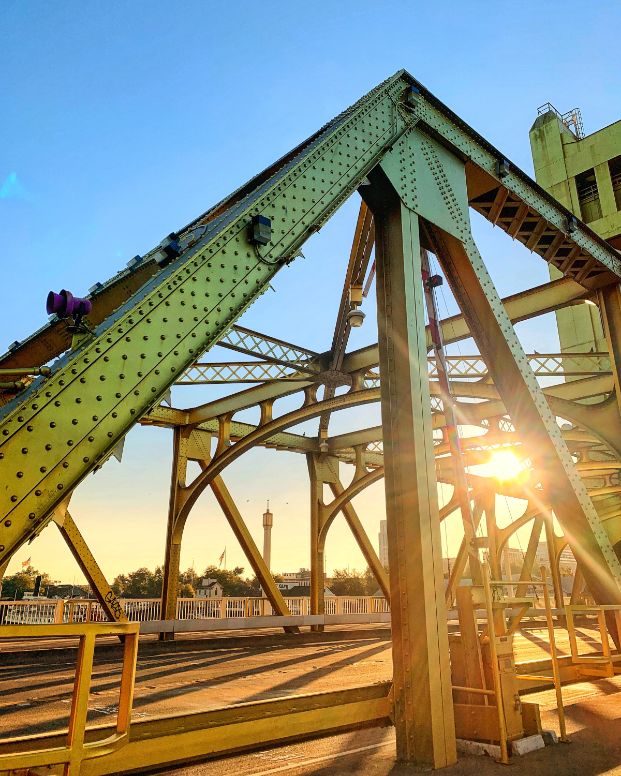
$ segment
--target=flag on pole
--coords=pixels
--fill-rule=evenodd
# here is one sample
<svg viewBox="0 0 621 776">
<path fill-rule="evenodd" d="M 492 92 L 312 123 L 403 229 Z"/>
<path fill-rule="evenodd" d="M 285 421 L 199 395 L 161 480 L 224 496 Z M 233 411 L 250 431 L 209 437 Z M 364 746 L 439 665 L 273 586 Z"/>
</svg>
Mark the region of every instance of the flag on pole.
<svg viewBox="0 0 621 776">
<path fill-rule="evenodd" d="M 21 563 L 23 569 L 29 566 L 31 562 L 31 557 L 30 557 Z"/>
<path fill-rule="evenodd" d="M 219 559 L 219 566 L 222 566 L 222 563 L 225 562 L 226 558 L 226 547 L 225 547 Z"/>
</svg>

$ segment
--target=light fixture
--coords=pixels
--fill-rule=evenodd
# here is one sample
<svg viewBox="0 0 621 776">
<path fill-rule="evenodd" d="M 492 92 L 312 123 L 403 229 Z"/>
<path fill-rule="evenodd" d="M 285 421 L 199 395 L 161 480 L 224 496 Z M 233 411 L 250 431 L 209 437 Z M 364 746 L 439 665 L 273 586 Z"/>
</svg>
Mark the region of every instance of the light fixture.
<svg viewBox="0 0 621 776">
<path fill-rule="evenodd" d="M 351 328 L 357 328 L 362 327 L 365 316 L 364 312 L 358 308 L 354 308 L 349 311 L 347 315 L 347 321 Z"/>
</svg>

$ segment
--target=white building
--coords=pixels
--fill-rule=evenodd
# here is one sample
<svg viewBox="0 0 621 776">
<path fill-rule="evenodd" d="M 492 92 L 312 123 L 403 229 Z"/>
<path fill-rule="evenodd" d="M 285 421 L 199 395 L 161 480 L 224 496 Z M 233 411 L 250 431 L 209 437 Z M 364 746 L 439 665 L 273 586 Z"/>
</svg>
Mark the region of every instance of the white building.
<svg viewBox="0 0 621 776">
<path fill-rule="evenodd" d="M 216 579 L 208 578 L 202 578 L 196 591 L 197 597 L 223 597 L 223 587 Z"/>
<path fill-rule="evenodd" d="M 310 569 L 302 568 L 297 572 L 285 572 L 279 575 L 284 579 L 276 582 L 277 587 L 284 592 L 294 590 L 296 595 L 310 595 Z M 327 589 L 332 582 L 332 578 L 324 576 L 324 583 Z"/>
<path fill-rule="evenodd" d="M 310 570 L 302 568 L 297 572 L 285 572 L 280 575 L 283 579 L 276 583 L 280 590 L 287 590 L 298 587 L 306 587 L 310 588 Z"/>
</svg>

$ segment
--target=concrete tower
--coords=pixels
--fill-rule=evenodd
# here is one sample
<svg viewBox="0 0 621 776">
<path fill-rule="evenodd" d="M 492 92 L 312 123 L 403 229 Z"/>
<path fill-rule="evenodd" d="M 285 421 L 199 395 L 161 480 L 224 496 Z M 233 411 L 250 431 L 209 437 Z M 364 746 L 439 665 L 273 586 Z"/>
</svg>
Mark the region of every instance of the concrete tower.
<svg viewBox="0 0 621 776">
<path fill-rule="evenodd" d="M 269 508 L 269 499 L 267 503 L 266 511 L 263 515 L 264 541 L 263 548 L 263 559 L 269 571 L 271 564 L 271 534 L 273 523 L 273 515 Z"/>
<path fill-rule="evenodd" d="M 578 109 L 562 115 L 549 103 L 539 109 L 539 114 L 530 131 L 530 140 L 535 176 L 538 183 L 615 248 L 621 249 L 621 121 L 616 122 L 587 136 L 583 135 L 581 118 Z M 556 314 L 562 352 L 606 351 L 607 347 L 596 306 L 582 304 L 561 309 Z M 550 268 L 552 280 L 561 277 L 559 270 Z"/>
</svg>

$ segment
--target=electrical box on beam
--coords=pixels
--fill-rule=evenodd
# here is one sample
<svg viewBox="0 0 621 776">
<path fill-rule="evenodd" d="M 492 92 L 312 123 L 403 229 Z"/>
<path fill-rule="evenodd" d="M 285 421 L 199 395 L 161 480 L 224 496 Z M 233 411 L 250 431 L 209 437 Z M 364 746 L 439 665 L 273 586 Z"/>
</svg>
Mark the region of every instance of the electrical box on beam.
<svg viewBox="0 0 621 776">
<path fill-rule="evenodd" d="M 252 219 L 250 231 L 250 241 L 257 245 L 266 245 L 270 243 L 272 235 L 271 219 L 263 215 L 255 215 Z"/>
</svg>

